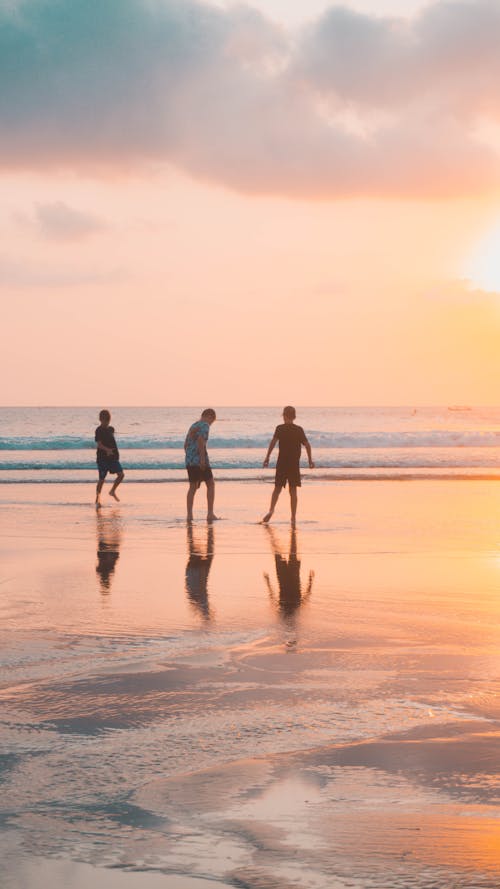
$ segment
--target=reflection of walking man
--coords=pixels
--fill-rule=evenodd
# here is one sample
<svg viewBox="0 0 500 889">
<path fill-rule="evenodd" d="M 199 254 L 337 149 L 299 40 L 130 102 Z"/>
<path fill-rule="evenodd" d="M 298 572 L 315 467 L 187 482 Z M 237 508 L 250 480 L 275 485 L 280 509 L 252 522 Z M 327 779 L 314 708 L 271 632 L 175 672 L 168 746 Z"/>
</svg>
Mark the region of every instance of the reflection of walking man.
<svg viewBox="0 0 500 889">
<path fill-rule="evenodd" d="M 96 572 L 99 577 L 100 585 L 100 590 L 102 594 L 108 594 L 110 590 L 112 577 L 114 573 L 117 562 L 120 556 L 121 533 L 120 520 L 118 513 L 104 514 L 101 510 L 96 513 L 97 519 L 97 559 Z"/>
<path fill-rule="evenodd" d="M 311 595 L 314 578 L 314 571 L 310 570 L 307 586 L 303 593 L 300 574 L 301 568 L 301 562 L 298 556 L 297 543 L 297 533 L 295 529 L 291 528 L 288 558 L 283 552 L 276 533 L 272 527 L 266 525 L 275 559 L 276 574 L 278 583 L 278 595 L 274 591 L 268 573 L 264 574 L 271 600 L 276 604 L 282 619 L 290 628 L 294 628 L 296 612 L 299 608 Z"/>
<path fill-rule="evenodd" d="M 195 540 L 193 526 L 189 523 L 187 527 L 188 557 L 185 574 L 185 588 L 189 600 L 207 622 L 211 617 L 208 598 L 208 578 L 214 555 L 214 532 L 213 525 L 207 525 L 206 538 L 204 548 Z"/>
</svg>

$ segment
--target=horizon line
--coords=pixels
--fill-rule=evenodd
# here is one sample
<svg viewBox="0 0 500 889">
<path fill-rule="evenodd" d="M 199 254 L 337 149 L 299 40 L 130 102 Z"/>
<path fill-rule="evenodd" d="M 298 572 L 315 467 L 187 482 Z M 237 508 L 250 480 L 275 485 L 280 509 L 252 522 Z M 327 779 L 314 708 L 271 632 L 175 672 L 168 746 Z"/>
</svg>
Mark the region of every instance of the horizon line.
<svg viewBox="0 0 500 889">
<path fill-rule="evenodd" d="M 424 403 L 408 402 L 387 404 L 379 403 L 345 403 L 323 404 L 304 404 L 296 403 L 297 409 L 310 408 L 318 409 L 327 408 L 374 408 L 387 409 L 406 408 L 410 407 L 415 409 L 430 408 L 442 408 L 468 411 L 475 408 L 485 408 L 500 407 L 500 403 L 479 403 L 461 404 L 444 402 L 436 403 Z M 48 404 L 1 404 L 0 409 L 34 409 L 57 408 L 81 408 L 102 409 L 102 404 L 70 404 L 50 403 Z M 140 409 L 149 408 L 172 409 L 170 408 L 200 409 L 200 404 L 121 404 L 117 403 L 111 406 L 115 409 L 125 408 L 130 409 L 138 408 Z M 236 408 L 272 408 L 282 410 L 284 405 L 278 404 L 218 404 L 219 409 Z"/>
</svg>

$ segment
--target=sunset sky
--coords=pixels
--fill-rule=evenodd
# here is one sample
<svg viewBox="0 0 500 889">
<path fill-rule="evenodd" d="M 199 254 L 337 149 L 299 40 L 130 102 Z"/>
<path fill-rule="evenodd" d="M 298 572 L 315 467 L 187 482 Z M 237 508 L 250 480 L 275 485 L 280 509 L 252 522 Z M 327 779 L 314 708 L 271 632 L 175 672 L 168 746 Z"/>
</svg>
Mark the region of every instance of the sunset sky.
<svg viewBox="0 0 500 889">
<path fill-rule="evenodd" d="M 500 6 L 497 0 L 453 0 L 422 4 L 413 0 L 353 0 L 341 6 L 315 0 L 253 0 L 248 4 L 189 0 L 4 0 L 0 8 L 0 171 L 2 193 L 0 263 L 2 404 L 193 404 L 499 404 L 500 398 Z"/>
</svg>

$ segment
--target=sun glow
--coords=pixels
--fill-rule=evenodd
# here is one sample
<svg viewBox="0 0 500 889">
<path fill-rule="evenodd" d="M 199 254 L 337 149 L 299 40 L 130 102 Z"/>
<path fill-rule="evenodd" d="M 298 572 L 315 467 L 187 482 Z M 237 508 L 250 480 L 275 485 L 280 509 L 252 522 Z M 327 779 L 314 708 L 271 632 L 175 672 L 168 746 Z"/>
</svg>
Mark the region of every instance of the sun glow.
<svg viewBox="0 0 500 889">
<path fill-rule="evenodd" d="M 464 271 L 466 276 L 476 288 L 490 292 L 500 292 L 500 220 L 494 227 L 487 232 L 475 246 L 466 263 Z"/>
</svg>

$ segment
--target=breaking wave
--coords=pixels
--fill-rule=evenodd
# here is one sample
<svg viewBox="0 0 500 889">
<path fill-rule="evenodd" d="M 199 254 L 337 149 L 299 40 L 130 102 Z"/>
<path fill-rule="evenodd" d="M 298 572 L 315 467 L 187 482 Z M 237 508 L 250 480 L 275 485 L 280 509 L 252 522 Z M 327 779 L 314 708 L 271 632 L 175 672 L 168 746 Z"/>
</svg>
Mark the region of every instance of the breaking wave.
<svg viewBox="0 0 500 889">
<path fill-rule="evenodd" d="M 500 431 L 459 431 L 447 429 L 443 430 L 358 433 L 353 432 L 343 433 L 308 432 L 308 437 L 313 447 L 347 449 L 394 448 L 417 448 L 500 447 Z M 94 439 L 75 436 L 45 436 L 41 437 L 19 436 L 0 436 L 0 451 L 58 451 L 95 449 Z M 161 436 L 125 436 L 117 434 L 120 450 L 183 450 L 184 439 Z M 223 450 L 240 449 L 261 449 L 267 446 L 270 436 L 266 435 L 242 436 L 227 438 L 214 436 L 210 438 L 210 448 Z"/>
</svg>

